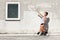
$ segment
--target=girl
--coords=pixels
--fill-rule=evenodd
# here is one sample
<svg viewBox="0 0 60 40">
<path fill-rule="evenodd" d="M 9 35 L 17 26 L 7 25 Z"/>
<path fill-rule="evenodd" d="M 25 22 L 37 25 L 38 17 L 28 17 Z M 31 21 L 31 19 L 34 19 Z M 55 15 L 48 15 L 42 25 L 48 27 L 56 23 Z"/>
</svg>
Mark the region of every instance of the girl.
<svg viewBox="0 0 60 40">
<path fill-rule="evenodd" d="M 40 36 L 41 35 L 46 35 L 47 31 L 45 28 L 46 23 L 47 19 L 48 12 L 44 12 L 44 15 L 42 15 L 37 9 L 36 11 L 38 12 L 38 16 L 42 19 L 40 26 L 40 29 L 38 33 L 36 34 L 39 34 L 41 32 Z"/>
<path fill-rule="evenodd" d="M 47 21 L 47 18 L 48 12 L 44 12 L 44 15 L 41 14 L 38 10 L 39 9 L 34 8 L 30 8 L 33 10 L 37 12 L 39 17 L 42 19 L 40 26 L 39 32 L 37 33 L 38 35 L 41 31 L 41 35 L 44 35 L 42 34 L 46 35 L 48 28 L 44 28 L 47 27 L 48 27 L 48 22 L 50 21 Z M 47 25 L 47 26 L 46 27 L 46 25 Z"/>
</svg>

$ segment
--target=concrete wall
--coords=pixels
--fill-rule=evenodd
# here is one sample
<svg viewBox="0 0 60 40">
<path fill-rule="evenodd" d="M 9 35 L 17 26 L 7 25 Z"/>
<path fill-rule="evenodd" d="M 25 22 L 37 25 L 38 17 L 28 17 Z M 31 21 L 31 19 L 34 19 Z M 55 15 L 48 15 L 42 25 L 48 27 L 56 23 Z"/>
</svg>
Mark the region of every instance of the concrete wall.
<svg viewBox="0 0 60 40">
<path fill-rule="evenodd" d="M 60 14 L 59 16 L 60 12 L 60 1 L 58 0 L 32 0 L 34 1 L 30 0 L 0 0 L 0 33 L 7 33 L 5 32 L 10 33 L 36 33 L 38 31 L 40 23 L 40 18 L 36 15 L 38 15 L 36 12 L 29 10 L 28 6 L 31 5 L 38 7 L 40 7 L 41 12 L 46 11 L 50 12 L 49 13 L 48 17 L 49 16 L 50 17 L 49 28 L 49 33 L 51 34 L 55 34 L 56 32 L 56 34 L 60 33 L 60 26 L 59 28 L 60 24 Z M 5 21 L 6 9 L 6 2 L 20 2 L 21 4 L 21 21 Z"/>
</svg>

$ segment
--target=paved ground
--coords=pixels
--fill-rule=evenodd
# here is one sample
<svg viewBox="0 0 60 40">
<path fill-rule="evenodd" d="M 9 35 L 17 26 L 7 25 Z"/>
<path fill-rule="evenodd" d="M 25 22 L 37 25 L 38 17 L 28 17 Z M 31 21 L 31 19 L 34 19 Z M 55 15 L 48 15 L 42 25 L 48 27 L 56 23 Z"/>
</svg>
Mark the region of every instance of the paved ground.
<svg viewBox="0 0 60 40">
<path fill-rule="evenodd" d="M 33 35 L 29 36 L 31 35 L 25 36 L 27 35 L 23 35 L 19 36 L 21 35 L 15 36 L 11 36 L 7 35 L 9 36 L 0 36 L 0 40 L 60 40 L 60 36 L 57 35 L 55 36 L 50 35 L 52 36 L 41 36 Z"/>
</svg>

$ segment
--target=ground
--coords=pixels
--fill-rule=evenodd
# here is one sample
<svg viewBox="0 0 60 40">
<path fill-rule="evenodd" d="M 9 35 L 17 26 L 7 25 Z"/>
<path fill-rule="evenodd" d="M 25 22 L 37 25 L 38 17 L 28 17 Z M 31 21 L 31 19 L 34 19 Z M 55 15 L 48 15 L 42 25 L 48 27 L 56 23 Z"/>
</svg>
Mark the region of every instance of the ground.
<svg viewBox="0 0 60 40">
<path fill-rule="evenodd" d="M 0 36 L 0 40 L 60 40 L 60 36 L 58 35 L 51 35 L 45 36 L 33 35 L 14 35 L 16 36 L 13 35 L 9 36 L 11 35 L 7 35 L 7 36 L 3 34 L 1 35 Z"/>
</svg>

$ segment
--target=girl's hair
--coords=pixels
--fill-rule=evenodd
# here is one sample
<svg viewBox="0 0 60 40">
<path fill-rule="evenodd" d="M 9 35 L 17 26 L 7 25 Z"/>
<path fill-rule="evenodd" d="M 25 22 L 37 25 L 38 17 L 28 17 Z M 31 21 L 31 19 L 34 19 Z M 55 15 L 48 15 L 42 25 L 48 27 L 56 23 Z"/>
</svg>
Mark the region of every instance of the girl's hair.
<svg viewBox="0 0 60 40">
<path fill-rule="evenodd" d="M 48 13 L 48 12 L 45 12 L 47 17 Z"/>
</svg>

